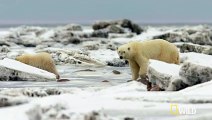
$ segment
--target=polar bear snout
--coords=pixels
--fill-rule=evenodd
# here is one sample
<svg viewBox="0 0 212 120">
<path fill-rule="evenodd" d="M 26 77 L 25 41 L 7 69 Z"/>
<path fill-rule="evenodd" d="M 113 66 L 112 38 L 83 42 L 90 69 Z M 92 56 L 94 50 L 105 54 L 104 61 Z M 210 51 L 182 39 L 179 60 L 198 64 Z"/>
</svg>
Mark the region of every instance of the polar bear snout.
<svg viewBox="0 0 212 120">
<path fill-rule="evenodd" d="M 123 59 L 122 55 L 121 57 L 120 55 L 120 59 Z"/>
</svg>

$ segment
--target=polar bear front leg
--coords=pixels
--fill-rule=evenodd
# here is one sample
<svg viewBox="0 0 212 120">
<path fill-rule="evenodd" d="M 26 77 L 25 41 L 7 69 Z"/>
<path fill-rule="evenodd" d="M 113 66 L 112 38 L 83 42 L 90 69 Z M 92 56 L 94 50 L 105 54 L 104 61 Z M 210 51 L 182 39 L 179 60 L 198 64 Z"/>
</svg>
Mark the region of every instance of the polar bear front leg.
<svg viewBox="0 0 212 120">
<path fill-rule="evenodd" d="M 139 81 L 148 86 L 149 88 L 151 86 L 150 82 L 148 80 L 147 74 L 146 76 L 147 70 L 148 62 L 143 62 L 140 67 L 139 74 L 139 75 L 141 79 Z"/>
<path fill-rule="evenodd" d="M 131 69 L 132 75 L 132 80 L 137 80 L 139 76 L 139 65 L 133 60 L 129 60 L 129 64 Z"/>
</svg>

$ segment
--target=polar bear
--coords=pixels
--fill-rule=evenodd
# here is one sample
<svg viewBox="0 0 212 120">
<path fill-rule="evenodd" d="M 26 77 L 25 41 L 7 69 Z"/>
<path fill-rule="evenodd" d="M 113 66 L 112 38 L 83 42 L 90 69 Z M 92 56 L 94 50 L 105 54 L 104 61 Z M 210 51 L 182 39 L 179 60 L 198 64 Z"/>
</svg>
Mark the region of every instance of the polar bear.
<svg viewBox="0 0 212 120">
<path fill-rule="evenodd" d="M 119 47 L 117 51 L 120 58 L 121 59 L 126 59 L 129 63 L 131 69 L 132 75 L 132 80 L 137 80 L 139 77 L 140 75 L 141 79 L 146 79 L 146 76 L 149 59 L 153 59 L 163 61 L 168 63 L 179 64 L 179 53 L 177 47 L 173 44 L 161 39 L 155 39 L 153 40 L 147 40 L 142 42 L 136 41 L 130 42 Z"/>
<path fill-rule="evenodd" d="M 57 79 L 61 78 L 60 77 L 57 71 L 53 60 L 50 54 L 45 52 L 40 52 L 42 53 L 30 54 L 24 54 L 17 57 L 16 56 L 16 60 L 29 65 L 42 69 L 55 74 Z"/>
</svg>

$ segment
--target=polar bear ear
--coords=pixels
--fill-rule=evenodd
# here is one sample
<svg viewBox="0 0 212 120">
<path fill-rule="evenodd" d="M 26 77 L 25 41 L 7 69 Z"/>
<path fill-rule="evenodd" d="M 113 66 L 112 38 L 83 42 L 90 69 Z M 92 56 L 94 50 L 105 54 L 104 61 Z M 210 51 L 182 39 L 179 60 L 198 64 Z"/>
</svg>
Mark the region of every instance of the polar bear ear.
<svg viewBox="0 0 212 120">
<path fill-rule="evenodd" d="M 128 47 L 128 52 L 130 49 L 130 47 Z"/>
</svg>

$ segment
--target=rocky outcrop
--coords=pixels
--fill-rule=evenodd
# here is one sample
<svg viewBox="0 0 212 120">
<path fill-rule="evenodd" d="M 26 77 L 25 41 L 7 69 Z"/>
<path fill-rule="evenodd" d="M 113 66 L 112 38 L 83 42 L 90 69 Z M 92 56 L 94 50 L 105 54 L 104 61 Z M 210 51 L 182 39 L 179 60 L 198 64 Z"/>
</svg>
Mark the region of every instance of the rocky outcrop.
<svg viewBox="0 0 212 120">
<path fill-rule="evenodd" d="M 174 42 L 186 42 L 190 41 L 190 39 L 187 34 L 182 34 L 171 32 L 167 32 L 169 33 L 166 33 L 159 35 L 153 37 L 153 39 L 163 39 L 173 43 Z"/>
<path fill-rule="evenodd" d="M 127 19 L 122 19 L 124 20 L 108 21 L 103 21 L 97 22 L 92 26 L 94 30 L 106 29 L 107 28 L 109 29 L 109 33 L 124 33 L 124 30 L 120 29 L 122 28 L 126 28 L 132 32 L 137 34 L 141 34 L 144 30 L 137 24 L 136 24 L 131 21 Z"/>
<path fill-rule="evenodd" d="M 148 73 L 149 81 L 154 84 L 159 85 L 159 87 L 164 89 L 173 91 L 174 90 L 179 90 L 187 87 L 206 82 L 212 80 L 212 64 L 211 59 L 212 61 L 212 56 L 203 54 L 195 53 L 183 53 L 185 54 L 181 54 L 181 61 L 182 65 L 178 65 L 165 63 L 160 61 L 152 60 L 150 60 L 150 63 L 148 69 Z"/>
<path fill-rule="evenodd" d="M 195 34 L 191 34 L 190 37 L 192 43 L 203 45 L 212 45 L 212 40 L 210 34 L 212 34 L 212 32 L 210 31 L 202 31 L 200 32 L 196 32 Z"/>
<path fill-rule="evenodd" d="M 28 110 L 26 113 L 29 119 L 30 120 L 70 120 L 68 119 L 75 120 L 116 120 L 111 117 L 107 117 L 109 116 L 100 111 L 82 111 L 81 109 L 81 112 L 77 111 L 73 111 L 63 112 L 68 110 L 68 108 L 63 104 L 56 104 L 54 105 L 50 105 L 45 107 L 41 106 L 35 106 Z"/>
<path fill-rule="evenodd" d="M 180 52 L 183 53 L 192 52 L 201 53 L 205 54 L 212 55 L 212 47 L 210 46 L 205 46 L 196 44 L 188 43 L 179 43 L 181 44 L 176 44 L 177 47 L 180 48 Z"/>
<path fill-rule="evenodd" d="M 76 64 L 93 65 L 104 65 L 106 64 L 95 59 L 90 57 L 88 52 L 79 50 L 63 49 L 51 48 L 53 49 L 49 48 L 45 48 L 47 49 L 37 50 L 39 52 L 47 52 L 51 54 L 55 62 L 55 64 Z"/>
<path fill-rule="evenodd" d="M 27 103 L 28 103 L 28 100 L 25 98 L 12 97 L 4 95 L 0 95 L 0 108 L 3 107 L 13 106 L 22 104 Z"/>
<path fill-rule="evenodd" d="M 183 58 L 182 56 L 183 62 L 182 66 L 179 73 L 182 78 L 183 78 L 183 82 L 191 86 L 192 85 L 193 85 L 206 82 L 212 80 L 212 56 L 208 55 L 201 54 L 195 53 L 186 53 L 188 54 L 184 54 Z"/>
<path fill-rule="evenodd" d="M 179 76 L 180 66 L 175 64 L 171 64 L 160 61 L 152 60 L 151 59 L 148 68 L 147 74 L 148 74 L 149 81 L 153 84 L 157 85 L 161 88 L 168 91 L 175 91 L 180 90 L 187 87 L 188 85 L 183 82 L 181 77 Z M 160 68 L 163 67 L 163 69 Z"/>
<path fill-rule="evenodd" d="M 10 52 L 10 48 L 8 46 L 4 45 L 2 46 L 0 46 L 0 53 L 6 53 Z"/>
<path fill-rule="evenodd" d="M 153 39 L 164 39 L 170 42 L 186 42 L 195 44 L 204 45 L 212 45 L 212 31 L 210 27 L 204 26 L 197 26 L 193 27 L 188 27 L 182 28 L 178 28 L 174 30 L 166 30 L 168 31 L 164 33 L 159 35 L 153 36 Z"/>
<path fill-rule="evenodd" d="M 95 37 L 104 38 L 108 38 L 108 34 L 109 34 L 108 30 L 104 29 L 99 29 L 101 30 L 95 30 L 91 35 L 91 37 Z"/>
</svg>

